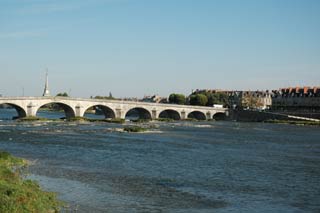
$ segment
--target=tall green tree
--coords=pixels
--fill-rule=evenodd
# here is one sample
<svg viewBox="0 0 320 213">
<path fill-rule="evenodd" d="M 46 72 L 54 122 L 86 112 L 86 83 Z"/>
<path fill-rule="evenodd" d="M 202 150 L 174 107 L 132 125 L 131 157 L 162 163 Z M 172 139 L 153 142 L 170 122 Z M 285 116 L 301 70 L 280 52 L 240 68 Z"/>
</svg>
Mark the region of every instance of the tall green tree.
<svg viewBox="0 0 320 213">
<path fill-rule="evenodd" d="M 181 105 L 186 103 L 186 97 L 182 94 L 178 94 L 172 93 L 171 95 L 170 93 L 169 99 L 169 103 L 179 104 Z"/>
<path fill-rule="evenodd" d="M 190 97 L 190 101 L 189 99 L 190 105 L 206 106 L 208 102 L 208 99 L 206 95 L 202 94 L 198 94 L 194 95 L 191 95 Z"/>
<path fill-rule="evenodd" d="M 225 105 L 223 106 L 229 105 L 229 98 L 227 94 L 225 93 L 220 92 L 218 93 L 211 93 L 207 94 L 208 101 L 207 105 L 210 106 L 211 106 L 215 104 L 220 104 Z"/>
</svg>

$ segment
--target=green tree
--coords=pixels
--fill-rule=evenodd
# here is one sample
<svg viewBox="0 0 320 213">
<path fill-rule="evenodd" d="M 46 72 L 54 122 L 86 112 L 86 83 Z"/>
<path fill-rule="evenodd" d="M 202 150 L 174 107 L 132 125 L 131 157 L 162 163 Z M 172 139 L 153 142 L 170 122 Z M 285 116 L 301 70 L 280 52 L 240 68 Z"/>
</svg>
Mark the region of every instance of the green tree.
<svg viewBox="0 0 320 213">
<path fill-rule="evenodd" d="M 69 97 L 69 95 L 65 92 L 63 93 L 59 93 L 55 96 Z"/>
<path fill-rule="evenodd" d="M 202 94 L 198 94 L 194 95 L 191 95 L 190 97 L 190 101 L 189 99 L 190 105 L 206 106 L 208 102 L 208 99 L 206 95 Z"/>
<path fill-rule="evenodd" d="M 170 94 L 169 99 L 169 103 L 179 104 L 181 105 L 186 103 L 186 97 L 182 94 L 178 94 L 172 93 L 174 94 Z"/>
<path fill-rule="evenodd" d="M 218 92 L 220 93 L 212 93 L 206 94 L 206 95 L 208 99 L 208 101 L 207 105 L 210 106 L 214 105 L 215 104 L 221 104 L 225 106 L 229 105 L 229 98 L 227 94 L 222 92 Z"/>
</svg>

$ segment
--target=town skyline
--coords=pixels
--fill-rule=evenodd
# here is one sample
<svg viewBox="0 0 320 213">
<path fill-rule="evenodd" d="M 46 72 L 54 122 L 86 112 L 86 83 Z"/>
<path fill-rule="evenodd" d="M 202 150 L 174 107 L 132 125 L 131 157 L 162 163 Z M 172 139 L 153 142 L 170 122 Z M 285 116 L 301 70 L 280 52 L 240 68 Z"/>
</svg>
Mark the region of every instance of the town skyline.
<svg viewBox="0 0 320 213">
<path fill-rule="evenodd" d="M 296 86 L 280 87 L 276 88 L 256 89 L 240 89 L 218 88 L 201 88 L 191 89 L 191 92 L 187 93 L 180 93 L 187 96 L 188 96 L 196 92 L 206 91 L 211 92 L 233 92 L 231 91 L 238 92 L 242 91 L 245 92 L 251 91 L 253 92 L 257 92 L 262 91 L 260 92 L 268 91 L 273 94 L 273 91 L 296 90 L 316 89 L 316 90 L 320 89 L 320 86 L 316 85 L 305 85 L 301 86 L 297 85 Z M 52 94 L 49 86 L 48 69 L 46 69 L 45 75 L 45 79 L 43 84 L 44 86 L 42 90 L 42 95 L 26 95 L 25 93 L 25 89 L 26 88 L 22 87 L 22 94 L 20 95 L 16 95 L 17 97 L 22 96 L 28 96 L 32 97 L 32 96 L 36 97 L 41 96 L 58 96 L 64 93 L 66 95 L 72 97 L 70 88 L 69 91 L 56 90 L 58 89 L 54 90 Z M 142 96 L 133 96 L 115 97 L 113 96 L 111 91 L 107 92 L 109 93 L 102 94 L 98 94 L 90 95 L 90 97 L 76 96 L 72 96 L 75 97 L 87 98 L 102 97 L 109 97 L 122 99 L 131 98 L 138 98 L 137 100 L 140 98 L 145 98 L 154 96 L 158 96 L 160 95 L 156 93 L 154 94 L 145 94 Z M 170 92 L 169 94 L 164 96 L 159 96 L 162 97 L 168 98 L 170 94 L 175 94 L 175 92 Z M 0 96 L 8 96 L 8 95 L 0 93 Z"/>
<path fill-rule="evenodd" d="M 227 1 L 229 2 L 203 0 L 196 3 L 192 1 L 147 1 L 143 0 L 131 1 L 115 1 L 88 0 L 70 1 L 5 0 L 0 3 L 0 74 L 0 94 L 7 96 L 42 96 L 45 78 L 45 68 L 49 69 L 50 90 L 52 95 L 65 91 L 74 97 L 88 97 L 98 95 L 108 95 L 110 91 L 116 97 L 140 97 L 157 94 L 161 96 L 167 96 L 172 93 L 190 94 L 192 90 L 200 89 L 251 90 L 270 90 L 289 87 L 320 86 L 320 42 L 318 41 L 320 20 L 320 2 L 315 0 L 301 1 Z"/>
</svg>

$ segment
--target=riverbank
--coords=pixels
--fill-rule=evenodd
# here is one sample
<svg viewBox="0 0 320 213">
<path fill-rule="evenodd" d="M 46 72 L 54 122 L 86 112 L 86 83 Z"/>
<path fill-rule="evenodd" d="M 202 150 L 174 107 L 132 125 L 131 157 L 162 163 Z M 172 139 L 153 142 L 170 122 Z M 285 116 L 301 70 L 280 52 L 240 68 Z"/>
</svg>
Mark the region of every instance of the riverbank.
<svg viewBox="0 0 320 213">
<path fill-rule="evenodd" d="M 263 122 L 267 123 L 282 124 L 288 124 L 308 126 L 320 126 L 320 122 L 314 121 L 302 121 L 286 120 L 267 120 Z"/>
<path fill-rule="evenodd" d="M 29 180 L 25 180 L 23 177 L 24 172 L 23 171 L 27 166 L 27 161 L 22 159 L 11 156 L 10 154 L 6 152 L 0 151 L 0 212 L 4 213 L 19 212 L 59 212 L 62 203 L 57 200 L 55 193 L 43 191 L 38 184 L 34 181 Z"/>
<path fill-rule="evenodd" d="M 320 123 L 319 120 L 311 118 L 312 117 L 302 117 L 291 115 L 285 114 L 281 114 L 276 112 L 266 111 L 241 110 L 232 110 L 230 113 L 228 120 L 231 120 L 239 122 L 255 122 L 274 123 L 289 124 L 315 126 L 319 126 Z"/>
</svg>

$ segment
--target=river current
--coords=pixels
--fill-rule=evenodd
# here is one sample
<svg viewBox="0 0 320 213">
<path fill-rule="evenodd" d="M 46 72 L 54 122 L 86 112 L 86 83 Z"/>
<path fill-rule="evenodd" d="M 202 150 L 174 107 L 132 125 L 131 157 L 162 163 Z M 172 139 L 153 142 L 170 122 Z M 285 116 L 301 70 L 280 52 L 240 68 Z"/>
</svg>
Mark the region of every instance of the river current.
<svg viewBox="0 0 320 213">
<path fill-rule="evenodd" d="M 93 212 L 191 212 L 199 213 L 216 212 L 320 212 L 320 127 L 256 123 L 221 122 L 151 122 L 146 125 L 151 129 L 147 133 L 126 133 L 119 131 L 125 125 L 133 125 L 132 123 L 120 124 L 79 122 L 20 122 L 8 120 L 12 117 L 9 110 L 0 110 L 0 150 L 5 150 L 16 156 L 26 158 L 31 162 L 29 178 L 37 180 L 44 189 L 57 192 L 59 198 L 69 203 L 70 208 L 62 211 Z"/>
</svg>

